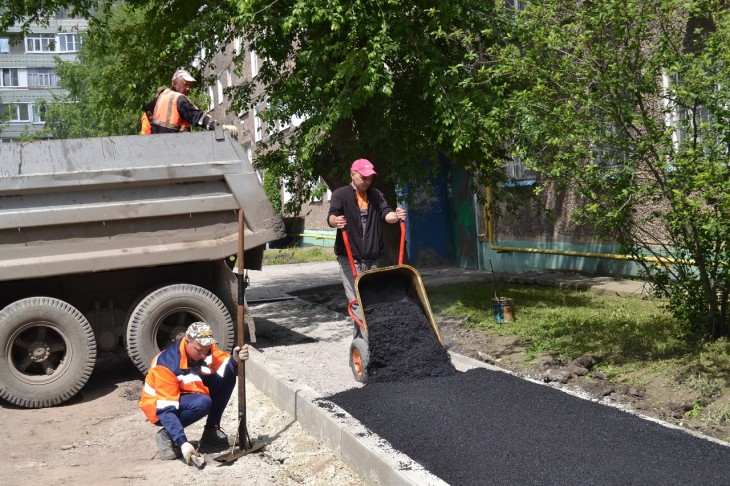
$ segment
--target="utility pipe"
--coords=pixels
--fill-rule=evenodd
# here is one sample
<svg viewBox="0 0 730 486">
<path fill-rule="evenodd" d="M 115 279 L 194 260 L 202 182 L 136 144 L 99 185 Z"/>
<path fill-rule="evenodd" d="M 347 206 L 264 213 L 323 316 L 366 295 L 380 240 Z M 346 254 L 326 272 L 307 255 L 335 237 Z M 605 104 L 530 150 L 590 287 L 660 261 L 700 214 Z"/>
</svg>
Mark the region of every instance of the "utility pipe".
<svg viewBox="0 0 730 486">
<path fill-rule="evenodd" d="M 557 250 L 537 248 L 504 246 L 495 245 L 492 210 L 493 197 L 491 188 L 487 186 L 487 201 L 484 205 L 484 223 L 487 230 L 487 234 L 478 234 L 480 238 L 488 237 L 489 249 L 499 252 L 520 252 L 544 254 L 599 258 L 629 261 L 643 261 L 664 264 L 664 265 L 676 263 L 690 264 L 694 264 L 694 260 L 678 260 L 671 257 L 648 257 L 650 256 L 637 257 L 629 255 L 586 252 L 566 250 Z"/>
</svg>

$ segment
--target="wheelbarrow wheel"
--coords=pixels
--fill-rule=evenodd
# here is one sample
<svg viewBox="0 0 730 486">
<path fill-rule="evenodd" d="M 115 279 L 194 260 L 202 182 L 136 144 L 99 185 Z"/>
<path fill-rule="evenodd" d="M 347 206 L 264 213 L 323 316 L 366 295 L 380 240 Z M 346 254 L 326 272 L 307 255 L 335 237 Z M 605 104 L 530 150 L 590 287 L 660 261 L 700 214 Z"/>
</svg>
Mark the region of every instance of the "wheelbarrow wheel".
<svg viewBox="0 0 730 486">
<path fill-rule="evenodd" d="M 350 348 L 350 366 L 354 377 L 357 382 L 364 383 L 367 381 L 367 366 L 369 362 L 369 349 L 367 341 L 364 339 L 360 337 L 353 339 Z"/>
</svg>

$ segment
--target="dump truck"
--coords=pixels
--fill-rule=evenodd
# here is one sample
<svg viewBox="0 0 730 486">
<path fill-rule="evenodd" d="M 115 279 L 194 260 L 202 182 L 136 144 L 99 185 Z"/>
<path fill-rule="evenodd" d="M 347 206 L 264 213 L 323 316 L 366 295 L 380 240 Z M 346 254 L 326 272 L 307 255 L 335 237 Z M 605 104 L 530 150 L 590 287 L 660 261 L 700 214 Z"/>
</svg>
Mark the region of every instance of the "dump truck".
<svg viewBox="0 0 730 486">
<path fill-rule="evenodd" d="M 98 359 L 109 353 L 126 353 L 139 370 L 145 374 L 154 356 L 182 335 L 189 324 L 203 320 L 211 325 L 222 348 L 231 350 L 235 342 L 239 279 L 233 270 L 238 249 L 239 211 L 243 210 L 245 221 L 243 231 L 245 269 L 260 269 L 266 243 L 285 237 L 283 222 L 274 210 L 243 147 L 227 133 L 218 129 L 208 132 L 147 136 L 128 136 L 38 141 L 0 145 L 0 398 L 18 406 L 36 408 L 57 405 L 74 396 L 88 380 Z"/>
</svg>

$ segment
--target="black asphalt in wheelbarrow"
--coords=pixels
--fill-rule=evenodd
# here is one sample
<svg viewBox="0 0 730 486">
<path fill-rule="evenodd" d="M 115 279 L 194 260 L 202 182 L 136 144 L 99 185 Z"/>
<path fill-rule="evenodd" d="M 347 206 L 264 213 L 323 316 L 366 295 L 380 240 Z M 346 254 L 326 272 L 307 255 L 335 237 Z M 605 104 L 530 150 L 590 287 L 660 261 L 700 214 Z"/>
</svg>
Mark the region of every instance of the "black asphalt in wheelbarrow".
<svg viewBox="0 0 730 486">
<path fill-rule="evenodd" d="M 478 368 L 445 377 L 429 378 L 412 382 L 375 383 L 338 393 L 328 398 L 353 416 L 368 428 L 446 482 L 454 486 L 517 485 L 730 485 L 730 447 L 646 420 L 613 407 L 582 399 L 564 392 L 499 371 Z"/>
<path fill-rule="evenodd" d="M 409 265 L 403 264 L 405 241 L 405 225 L 401 220 L 400 224 L 401 232 L 398 265 L 372 269 L 358 274 L 354 262 L 347 233 L 343 231 L 343 240 L 355 281 L 356 298 L 348 304 L 348 311 L 355 324 L 354 337 L 350 349 L 349 359 L 354 378 L 359 382 L 368 382 L 371 347 L 369 343 L 368 320 L 373 315 L 371 311 L 377 308 L 378 320 L 381 325 L 388 326 L 389 317 L 394 318 L 396 327 L 398 326 L 398 314 L 407 313 L 410 318 L 425 322 L 425 326 L 411 326 L 409 332 L 423 332 L 425 336 L 419 336 L 419 344 L 426 344 L 429 339 L 442 349 L 440 355 L 445 356 L 449 369 L 436 374 L 445 374 L 453 370 L 445 350 L 440 332 L 434 318 L 421 277 L 417 270 Z M 385 343 L 387 336 L 387 329 L 383 329 L 384 333 L 379 334 L 378 342 Z M 353 304 L 359 304 L 361 316 L 356 315 L 353 311 Z M 387 373 L 383 373 L 384 381 L 390 381 L 391 369 Z M 391 366 L 402 364 L 403 360 L 394 359 Z M 382 366 L 389 360 L 380 360 L 379 366 L 383 372 Z M 395 337 L 396 344 L 402 342 Z M 410 370 L 412 376 L 419 375 Z M 389 352 L 395 348 L 391 346 Z"/>
</svg>

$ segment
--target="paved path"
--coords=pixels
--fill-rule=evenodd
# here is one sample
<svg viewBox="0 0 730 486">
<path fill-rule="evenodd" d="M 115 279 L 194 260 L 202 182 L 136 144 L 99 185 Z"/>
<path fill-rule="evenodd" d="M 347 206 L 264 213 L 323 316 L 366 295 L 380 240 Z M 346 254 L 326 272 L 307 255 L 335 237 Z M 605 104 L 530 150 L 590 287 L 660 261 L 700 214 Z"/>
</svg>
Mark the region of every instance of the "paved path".
<svg viewBox="0 0 730 486">
<path fill-rule="evenodd" d="M 253 382 L 371 484 L 455 485 L 476 484 L 730 484 L 730 446 L 713 441 L 597 403 L 585 400 L 536 382 L 525 380 L 460 355 L 452 355 L 452 360 L 459 371 L 482 369 L 477 376 L 473 371 L 457 374 L 456 381 L 429 382 L 424 388 L 362 386 L 354 381 L 347 362 L 353 326 L 343 314 L 288 296 L 288 292 L 340 283 L 336 261 L 314 264 L 270 266 L 259 272 L 250 272 L 251 288 L 246 292 L 257 327 L 258 341 L 247 369 Z M 647 290 L 641 282 L 550 274 L 496 275 L 500 281 L 533 283 L 602 292 L 640 295 Z M 463 281 L 494 282 L 491 273 L 453 268 L 434 268 L 419 270 L 425 287 Z M 481 385 L 457 383 L 463 379 L 480 381 Z M 468 392 L 458 392 L 458 386 L 468 386 Z"/>
</svg>

